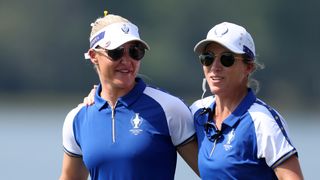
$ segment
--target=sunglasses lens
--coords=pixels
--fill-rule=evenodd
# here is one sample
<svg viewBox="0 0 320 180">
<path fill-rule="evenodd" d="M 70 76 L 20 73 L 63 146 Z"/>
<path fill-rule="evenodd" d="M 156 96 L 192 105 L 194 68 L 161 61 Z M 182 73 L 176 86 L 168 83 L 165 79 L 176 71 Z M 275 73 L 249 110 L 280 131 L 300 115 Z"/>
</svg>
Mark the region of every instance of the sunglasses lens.
<svg viewBox="0 0 320 180">
<path fill-rule="evenodd" d="M 132 45 L 129 49 L 129 53 L 130 57 L 134 59 L 135 60 L 140 60 L 144 57 L 145 53 L 145 49 L 142 47 L 141 47 L 134 45 L 133 47 Z"/>
<path fill-rule="evenodd" d="M 210 66 L 213 62 L 214 60 L 214 56 L 210 53 L 204 53 L 199 55 L 199 59 L 202 65 L 206 66 Z"/>
<path fill-rule="evenodd" d="M 225 67 L 230 67 L 234 64 L 235 60 L 235 58 L 233 54 L 231 53 L 226 53 L 221 55 L 220 60 L 221 64 Z M 209 53 L 204 53 L 199 55 L 199 59 L 202 65 L 207 66 L 209 66 L 214 62 L 215 56 L 214 54 L 207 52 Z"/>
<path fill-rule="evenodd" d="M 226 67 L 229 67 L 233 65 L 235 61 L 234 55 L 232 54 L 222 54 L 220 60 L 222 65 Z"/>
<path fill-rule="evenodd" d="M 122 57 L 124 52 L 124 48 L 123 47 L 119 47 L 113 50 L 108 50 L 107 53 L 110 58 L 114 61 L 118 60 Z"/>
</svg>

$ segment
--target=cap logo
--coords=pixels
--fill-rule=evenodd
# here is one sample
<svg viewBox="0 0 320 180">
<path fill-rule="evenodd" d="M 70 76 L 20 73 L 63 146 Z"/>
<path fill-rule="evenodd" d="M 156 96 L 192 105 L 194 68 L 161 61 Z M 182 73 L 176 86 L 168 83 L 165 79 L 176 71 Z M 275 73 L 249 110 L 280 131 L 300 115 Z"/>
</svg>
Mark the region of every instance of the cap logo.
<svg viewBox="0 0 320 180">
<path fill-rule="evenodd" d="M 104 48 L 107 48 L 111 43 L 111 41 L 107 41 L 105 44 Z"/>
<path fill-rule="evenodd" d="M 124 25 L 121 27 L 121 30 L 126 34 L 128 34 L 129 30 L 129 27 L 126 26 L 126 24 L 122 24 Z"/>
<path fill-rule="evenodd" d="M 214 32 L 216 33 L 214 34 L 218 37 L 221 37 L 228 32 L 228 30 L 227 26 L 223 26 L 216 28 Z"/>
</svg>

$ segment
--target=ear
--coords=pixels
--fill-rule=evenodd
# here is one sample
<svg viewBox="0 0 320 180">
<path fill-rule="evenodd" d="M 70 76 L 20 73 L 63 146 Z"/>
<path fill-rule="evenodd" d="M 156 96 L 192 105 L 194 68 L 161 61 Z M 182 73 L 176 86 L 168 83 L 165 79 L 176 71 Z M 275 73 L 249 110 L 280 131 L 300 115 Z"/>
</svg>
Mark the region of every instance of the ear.
<svg viewBox="0 0 320 180">
<path fill-rule="evenodd" d="M 247 64 L 247 68 L 246 69 L 248 74 L 251 74 L 255 69 L 254 63 L 252 62 L 251 62 Z"/>
<path fill-rule="evenodd" d="M 91 48 L 88 52 L 88 53 L 90 57 L 91 62 L 94 64 L 98 64 L 97 55 L 96 51 L 95 51 L 92 49 Z"/>
</svg>

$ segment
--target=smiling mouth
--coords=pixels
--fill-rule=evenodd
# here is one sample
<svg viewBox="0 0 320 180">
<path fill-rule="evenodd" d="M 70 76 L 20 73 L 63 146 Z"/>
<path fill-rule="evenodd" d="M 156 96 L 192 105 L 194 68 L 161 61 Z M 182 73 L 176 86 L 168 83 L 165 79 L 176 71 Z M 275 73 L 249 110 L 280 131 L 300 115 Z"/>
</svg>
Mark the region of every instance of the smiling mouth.
<svg viewBox="0 0 320 180">
<path fill-rule="evenodd" d="M 225 78 L 218 76 L 212 76 L 209 78 L 215 81 L 216 80 L 221 80 Z"/>
<path fill-rule="evenodd" d="M 124 73 L 130 73 L 131 71 L 127 69 L 123 69 L 121 70 L 117 70 L 117 72 Z"/>
</svg>

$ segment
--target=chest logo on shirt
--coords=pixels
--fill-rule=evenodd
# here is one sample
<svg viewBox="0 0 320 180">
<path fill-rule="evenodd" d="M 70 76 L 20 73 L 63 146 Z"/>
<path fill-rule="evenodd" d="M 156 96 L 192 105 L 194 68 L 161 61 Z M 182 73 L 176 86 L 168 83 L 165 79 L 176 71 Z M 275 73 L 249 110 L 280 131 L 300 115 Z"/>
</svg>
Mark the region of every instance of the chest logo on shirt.
<svg viewBox="0 0 320 180">
<path fill-rule="evenodd" d="M 139 113 L 135 113 L 135 116 L 130 120 L 132 125 L 132 129 L 130 129 L 130 132 L 135 135 L 141 134 L 140 133 L 144 130 L 140 129 L 141 123 L 142 125 L 143 120 L 139 115 Z"/>
<path fill-rule="evenodd" d="M 231 143 L 234 139 L 235 135 L 234 129 L 233 129 L 228 133 L 227 137 L 227 141 L 225 145 L 224 143 L 224 149 L 227 151 L 231 150 L 233 146 L 232 147 Z"/>
</svg>

